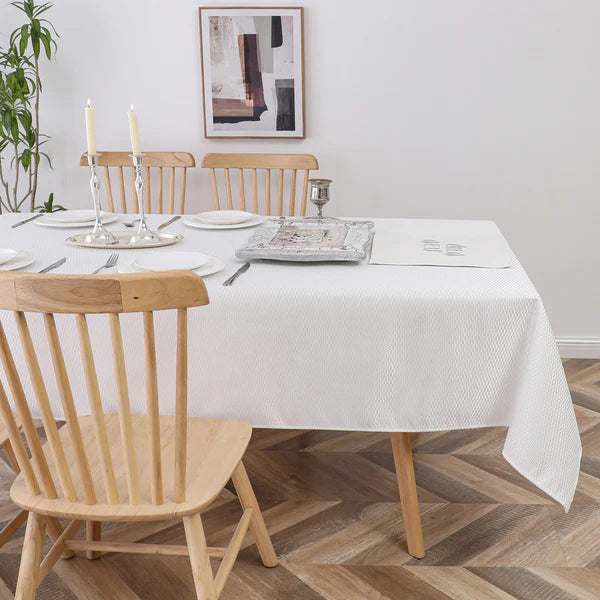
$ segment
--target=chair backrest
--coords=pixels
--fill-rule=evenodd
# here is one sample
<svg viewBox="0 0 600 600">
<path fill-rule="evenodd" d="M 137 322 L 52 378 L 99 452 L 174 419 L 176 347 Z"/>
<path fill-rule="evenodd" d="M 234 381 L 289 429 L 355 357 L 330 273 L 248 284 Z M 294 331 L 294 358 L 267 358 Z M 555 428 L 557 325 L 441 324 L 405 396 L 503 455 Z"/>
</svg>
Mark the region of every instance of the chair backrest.
<svg viewBox="0 0 600 600">
<path fill-rule="evenodd" d="M 147 213 L 175 213 L 175 203 L 176 171 L 181 170 L 179 197 L 177 208 L 178 213 L 184 214 L 187 168 L 195 166 L 195 160 L 192 154 L 183 152 L 149 152 L 144 155 L 143 164 L 146 170 L 145 209 Z M 108 206 L 109 210 L 124 213 L 130 212 L 135 213 L 139 212 L 135 187 L 135 173 L 130 152 L 99 152 L 98 166 L 103 167 L 105 175 L 103 183 L 106 190 Z M 111 167 L 117 170 L 119 182 L 118 186 L 120 199 L 119 206 L 115 204 L 111 178 Z M 163 191 L 163 172 L 166 168 L 169 173 L 168 197 L 165 202 Z M 153 206 L 153 183 L 151 175 L 151 171 L 157 171 L 156 184 L 154 189 L 156 193 L 156 200 Z M 81 155 L 80 166 L 88 166 L 87 156 Z M 129 177 L 131 185 L 126 185 L 125 181 Z M 131 170 L 131 176 L 124 174 L 124 168 L 126 173 Z M 128 195 L 126 188 L 131 189 Z M 129 211 L 127 196 L 129 196 Z"/>
<path fill-rule="evenodd" d="M 310 170 L 319 169 L 318 161 L 313 155 L 307 154 L 221 154 L 211 153 L 204 156 L 201 166 L 210 169 L 211 175 L 214 204 L 216 210 L 221 210 L 221 203 L 219 197 L 217 178 L 217 169 L 224 169 L 225 189 L 228 210 L 234 208 L 231 176 L 230 169 L 238 169 L 238 178 L 239 206 L 241 210 L 249 210 L 257 214 L 274 215 L 280 216 L 284 215 L 284 188 L 287 188 L 289 198 L 288 215 L 292 216 L 296 214 L 297 182 L 297 171 L 303 171 L 304 175 L 300 200 L 299 216 L 305 216 L 308 192 L 308 185 Z M 251 202 L 247 200 L 244 176 L 244 170 L 252 170 Z M 272 201 L 271 189 L 272 171 L 278 171 L 276 200 Z M 265 171 L 264 192 L 259 195 L 258 188 L 258 171 Z M 284 175 L 285 170 L 291 171 L 289 182 L 285 186 Z"/>
<path fill-rule="evenodd" d="M 4 272 L 0 274 L 0 309 L 13 312 L 27 370 L 47 438 L 51 456 L 46 456 L 34 424 L 30 407 L 25 395 L 21 376 L 3 326 L 0 321 L 0 357 L 17 415 L 13 414 L 4 386 L 0 382 L 0 419 L 6 428 L 26 485 L 32 495 L 92 505 L 100 502 L 86 450 L 95 441 L 83 438 L 54 313 L 72 314 L 80 337 L 81 364 L 76 367 L 84 373 L 103 483 L 105 503 L 139 505 L 143 503 L 140 491 L 140 471 L 135 449 L 120 314 L 134 312 L 143 314 L 147 421 L 149 449 L 151 504 L 163 504 L 166 496 L 178 503 L 185 502 L 187 430 L 187 308 L 209 304 L 208 296 L 202 279 L 187 270 L 160 274 L 146 273 L 127 275 L 86 276 L 66 275 L 38 275 Z M 174 469 L 173 490 L 163 488 L 154 310 L 177 309 L 177 334 L 174 462 L 166 468 Z M 86 314 L 106 313 L 111 336 L 115 386 L 117 394 L 122 456 L 112 457 Z M 58 433 L 48 391 L 34 344 L 35 330 L 30 329 L 26 313 L 42 313 L 49 352 L 66 423 L 66 436 Z M 120 497 L 116 484 L 114 462 L 115 458 L 125 465 L 128 498 Z M 75 457 L 74 464 L 68 464 L 62 439 L 67 439 Z M 31 453 L 31 459 L 19 434 L 18 418 Z M 55 469 L 48 467 L 50 457 Z"/>
</svg>

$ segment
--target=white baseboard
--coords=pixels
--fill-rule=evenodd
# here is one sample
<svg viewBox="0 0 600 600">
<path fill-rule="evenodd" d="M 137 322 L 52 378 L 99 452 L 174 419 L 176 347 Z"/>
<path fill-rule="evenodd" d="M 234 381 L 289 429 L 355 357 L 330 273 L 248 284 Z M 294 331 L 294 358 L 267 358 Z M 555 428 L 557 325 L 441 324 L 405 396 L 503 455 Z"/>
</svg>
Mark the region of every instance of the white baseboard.
<svg viewBox="0 0 600 600">
<path fill-rule="evenodd" d="M 577 338 L 557 337 L 556 341 L 562 358 L 585 358 L 600 359 L 600 338 Z"/>
</svg>

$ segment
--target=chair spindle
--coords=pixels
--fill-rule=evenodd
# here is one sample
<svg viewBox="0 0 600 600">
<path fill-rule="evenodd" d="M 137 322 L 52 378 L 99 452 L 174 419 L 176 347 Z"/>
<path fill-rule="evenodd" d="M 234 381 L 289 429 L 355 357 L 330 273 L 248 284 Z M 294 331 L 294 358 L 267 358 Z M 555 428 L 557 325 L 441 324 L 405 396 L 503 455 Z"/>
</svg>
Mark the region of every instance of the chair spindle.
<svg viewBox="0 0 600 600">
<path fill-rule="evenodd" d="M 133 429 L 125 364 L 122 334 L 118 313 L 109 314 L 110 322 L 115 378 L 117 385 L 117 393 L 119 409 L 119 417 L 122 443 L 126 469 L 129 500 L 131 505 L 139 505 L 141 501 L 141 496 Z"/>
</svg>

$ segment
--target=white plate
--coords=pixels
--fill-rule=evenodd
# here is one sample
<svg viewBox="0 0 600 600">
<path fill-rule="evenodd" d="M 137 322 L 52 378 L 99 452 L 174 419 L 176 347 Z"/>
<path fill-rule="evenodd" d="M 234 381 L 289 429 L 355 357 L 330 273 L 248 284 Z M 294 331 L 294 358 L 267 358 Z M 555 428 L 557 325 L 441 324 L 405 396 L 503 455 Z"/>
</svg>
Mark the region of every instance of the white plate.
<svg viewBox="0 0 600 600">
<path fill-rule="evenodd" d="M 58 211 L 54 213 L 48 213 L 45 218 L 54 222 L 67 223 L 76 223 L 94 221 L 95 219 L 95 210 L 85 210 L 74 210 Z M 103 210 L 100 214 L 103 218 L 106 214 Z"/>
<path fill-rule="evenodd" d="M 44 227 L 67 228 L 92 228 L 94 221 L 76 222 L 68 222 L 54 221 L 45 216 L 42 216 L 33 222 Z M 105 213 L 105 215 L 102 219 L 102 223 L 106 225 L 107 224 L 112 223 L 118 220 L 118 215 L 111 213 Z"/>
<path fill-rule="evenodd" d="M 267 219 L 267 217 L 259 215 L 255 215 L 246 222 L 229 225 L 218 225 L 199 222 L 194 216 L 183 217 L 182 223 L 190 227 L 204 229 L 216 229 L 220 230 L 252 227 L 264 223 Z"/>
<path fill-rule="evenodd" d="M 0 266 L 0 270 L 5 270 L 10 271 L 26 267 L 32 264 L 36 260 L 33 254 L 27 251 L 18 251 L 15 257 L 11 260 L 6 262 Z"/>
<path fill-rule="evenodd" d="M 194 269 L 193 272 L 202 277 L 210 275 L 219 272 L 225 268 L 226 264 L 224 261 L 216 257 L 209 257 L 209 263 L 198 269 Z M 130 261 L 117 264 L 115 268 L 118 273 L 137 273 L 142 272 L 141 270 L 134 268 L 133 263 L 135 261 Z"/>
<path fill-rule="evenodd" d="M 6 248 L 0 248 L 0 264 L 3 264 L 13 259 L 14 259 L 17 254 L 17 251 L 12 249 Z"/>
<path fill-rule="evenodd" d="M 132 268 L 151 272 L 185 269 L 193 270 L 198 269 L 204 266 L 210 261 L 211 257 L 198 252 L 172 251 L 163 251 L 146 253 L 133 261 Z"/>
<path fill-rule="evenodd" d="M 194 218 L 201 223 L 215 225 L 230 225 L 242 223 L 250 220 L 255 214 L 249 212 L 237 210 L 219 210 L 217 211 L 210 211 L 201 213 L 194 215 Z"/>
</svg>

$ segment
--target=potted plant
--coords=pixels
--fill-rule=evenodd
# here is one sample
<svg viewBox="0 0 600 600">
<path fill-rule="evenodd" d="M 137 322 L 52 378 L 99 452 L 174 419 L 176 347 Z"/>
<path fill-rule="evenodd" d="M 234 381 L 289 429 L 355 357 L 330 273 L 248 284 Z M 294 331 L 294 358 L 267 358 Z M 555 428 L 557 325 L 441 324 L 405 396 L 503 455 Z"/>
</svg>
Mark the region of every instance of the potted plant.
<svg viewBox="0 0 600 600">
<path fill-rule="evenodd" d="M 40 148 L 49 138 L 40 132 L 39 107 L 42 85 L 40 77 L 40 61 L 45 56 L 49 61 L 58 49 L 55 39 L 59 36 L 50 22 L 43 15 L 54 5 L 50 3 L 36 4 L 34 0 L 23 0 L 10 3 L 25 15 L 25 23 L 12 32 L 7 48 L 0 48 L 0 211 L 17 212 L 24 210 L 33 211 L 38 187 L 38 174 L 41 157 L 45 158 L 51 167 L 50 157 Z"/>
</svg>

